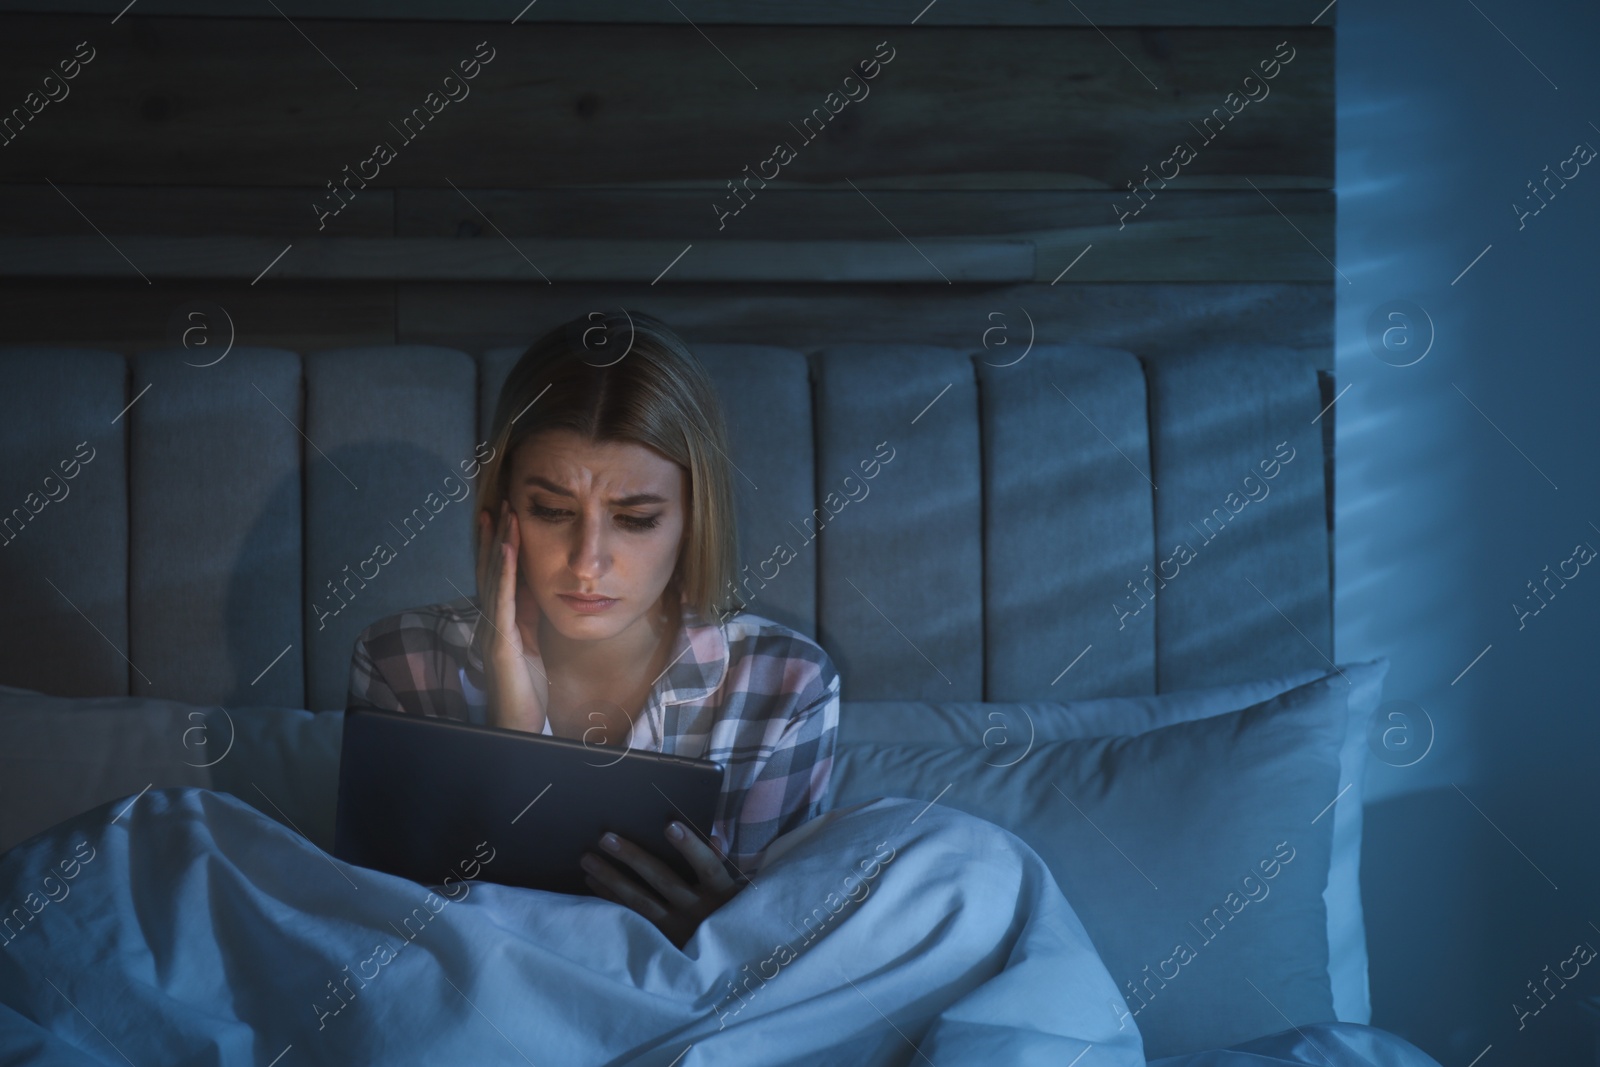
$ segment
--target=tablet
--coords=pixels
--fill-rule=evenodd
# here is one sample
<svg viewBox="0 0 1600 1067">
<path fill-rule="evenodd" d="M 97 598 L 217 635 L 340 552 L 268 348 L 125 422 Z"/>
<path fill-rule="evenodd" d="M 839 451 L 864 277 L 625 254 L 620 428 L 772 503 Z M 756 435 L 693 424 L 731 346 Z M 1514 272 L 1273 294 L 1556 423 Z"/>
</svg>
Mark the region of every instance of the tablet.
<svg viewBox="0 0 1600 1067">
<path fill-rule="evenodd" d="M 592 895 L 578 861 L 585 850 L 604 855 L 597 840 L 610 830 L 663 860 L 691 885 L 698 880 L 687 860 L 663 835 L 667 823 L 676 818 L 708 841 L 725 772 L 721 763 L 642 750 L 589 745 L 577 740 L 385 710 L 356 708 L 344 712 L 333 855 L 341 860 L 437 887 L 472 879 L 571 894 Z M 643 882 L 628 864 L 607 858 L 627 875 Z"/>
</svg>

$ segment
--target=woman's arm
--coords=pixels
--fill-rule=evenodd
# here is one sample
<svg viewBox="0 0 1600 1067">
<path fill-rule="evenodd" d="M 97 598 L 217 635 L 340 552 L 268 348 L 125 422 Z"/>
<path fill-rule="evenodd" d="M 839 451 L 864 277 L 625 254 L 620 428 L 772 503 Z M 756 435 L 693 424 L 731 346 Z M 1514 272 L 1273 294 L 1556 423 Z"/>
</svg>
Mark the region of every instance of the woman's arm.
<svg viewBox="0 0 1600 1067">
<path fill-rule="evenodd" d="M 367 643 L 368 630 L 363 630 L 355 640 L 352 657 L 346 704 L 346 711 L 358 708 L 373 708 L 395 711 L 404 711 L 393 689 L 385 679 L 370 653 Z"/>
<path fill-rule="evenodd" d="M 795 711 L 783 725 L 767 756 L 754 762 L 754 771 L 747 786 L 729 796 L 730 810 L 738 811 L 729 845 L 730 859 L 746 877 L 755 875 L 764 852 L 775 839 L 818 816 L 831 779 L 837 737 L 840 703 L 839 677 L 831 662 L 824 657 L 815 683 L 807 688 L 808 702 Z"/>
<path fill-rule="evenodd" d="M 728 773 L 748 783 L 725 793 L 728 810 L 735 812 L 731 857 L 690 833 L 667 838 L 687 858 L 699 881 L 688 886 L 667 866 L 624 838 L 614 850 L 602 841 L 596 851 L 633 869 L 639 879 L 631 878 L 598 854 L 585 854 L 584 867 L 597 894 L 645 915 L 681 949 L 704 919 L 729 900 L 751 879 L 770 841 L 818 815 L 831 777 L 839 714 L 839 678 L 830 661 L 822 655 L 813 681 L 800 692 L 801 706 L 786 717 L 778 715 L 769 720 L 768 738 L 776 729 L 777 737 L 756 751 L 768 753 L 730 766 Z"/>
<path fill-rule="evenodd" d="M 490 625 L 487 637 L 475 632 L 474 640 L 482 652 L 490 726 L 539 733 L 546 728 L 549 699 L 549 683 L 538 645 L 539 620 L 543 617 L 536 602 L 520 580 L 521 521 L 506 501 L 501 501 L 498 528 L 491 521 L 487 510 L 478 513 L 480 540 L 478 584 L 481 619 Z"/>
<path fill-rule="evenodd" d="M 471 630 L 464 624 L 463 611 L 469 605 L 435 604 L 409 609 L 375 620 L 357 635 L 352 652 L 345 709 L 367 707 L 416 715 L 464 719 L 468 714 L 458 677 L 467 654 Z"/>
</svg>

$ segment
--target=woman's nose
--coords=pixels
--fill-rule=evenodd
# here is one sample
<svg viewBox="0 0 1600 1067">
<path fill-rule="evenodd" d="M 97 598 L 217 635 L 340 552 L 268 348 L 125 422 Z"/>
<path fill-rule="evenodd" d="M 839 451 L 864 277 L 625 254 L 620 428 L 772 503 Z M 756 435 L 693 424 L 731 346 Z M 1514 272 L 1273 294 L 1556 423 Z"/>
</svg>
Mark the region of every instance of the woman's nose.
<svg viewBox="0 0 1600 1067">
<path fill-rule="evenodd" d="M 585 516 L 576 526 L 576 540 L 569 558 L 569 564 L 573 572 L 581 578 L 592 579 L 604 573 L 609 563 L 609 548 L 603 523 Z"/>
</svg>

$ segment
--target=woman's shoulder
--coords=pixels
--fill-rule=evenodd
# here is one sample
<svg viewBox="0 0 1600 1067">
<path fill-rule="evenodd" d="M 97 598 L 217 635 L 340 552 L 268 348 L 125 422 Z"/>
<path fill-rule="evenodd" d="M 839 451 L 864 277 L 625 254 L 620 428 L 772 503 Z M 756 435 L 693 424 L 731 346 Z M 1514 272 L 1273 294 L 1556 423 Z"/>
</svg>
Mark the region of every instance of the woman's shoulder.
<svg viewBox="0 0 1600 1067">
<path fill-rule="evenodd" d="M 780 692 L 797 693 L 803 703 L 838 692 L 839 680 L 837 669 L 825 650 L 812 638 L 788 625 L 746 610 L 730 615 L 722 625 L 728 641 L 730 670 L 747 681 L 749 686 L 774 695 Z"/>
<path fill-rule="evenodd" d="M 466 652 L 471 642 L 480 612 L 472 596 L 462 596 L 455 599 L 407 608 L 379 618 L 370 623 L 358 634 L 357 642 L 373 653 L 412 653 L 437 650 Z"/>
<path fill-rule="evenodd" d="M 352 654 L 347 707 L 379 707 L 413 714 L 468 720 L 471 714 L 460 677 L 464 669 L 471 678 L 471 647 L 478 611 L 472 597 L 460 598 L 409 608 L 376 619 L 357 634 Z"/>
</svg>

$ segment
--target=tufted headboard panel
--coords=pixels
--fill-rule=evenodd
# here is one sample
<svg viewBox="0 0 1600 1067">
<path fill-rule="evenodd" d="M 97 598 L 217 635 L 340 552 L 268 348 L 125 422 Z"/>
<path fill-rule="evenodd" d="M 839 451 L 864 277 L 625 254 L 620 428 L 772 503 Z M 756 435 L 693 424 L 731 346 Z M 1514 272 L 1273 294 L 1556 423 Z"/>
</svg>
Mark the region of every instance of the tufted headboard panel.
<svg viewBox="0 0 1600 1067">
<path fill-rule="evenodd" d="M 1042 345 L 1006 366 L 984 353 L 907 344 L 840 345 L 810 351 L 728 344 L 694 345 L 719 387 L 731 434 L 745 596 L 752 610 L 815 636 L 839 666 L 845 700 L 1057 700 L 1191 688 L 1327 665 L 1331 653 L 1331 435 L 1322 416 L 1329 383 L 1289 350 L 1231 348 L 1151 361 L 1108 348 Z M 139 354 L 13 346 L 0 350 L 0 684 L 74 696 L 134 693 L 209 705 L 342 708 L 353 637 L 375 617 L 474 591 L 466 477 L 517 348 L 481 352 L 412 345 L 309 352 L 240 347 L 212 366 L 182 349 Z"/>
</svg>

